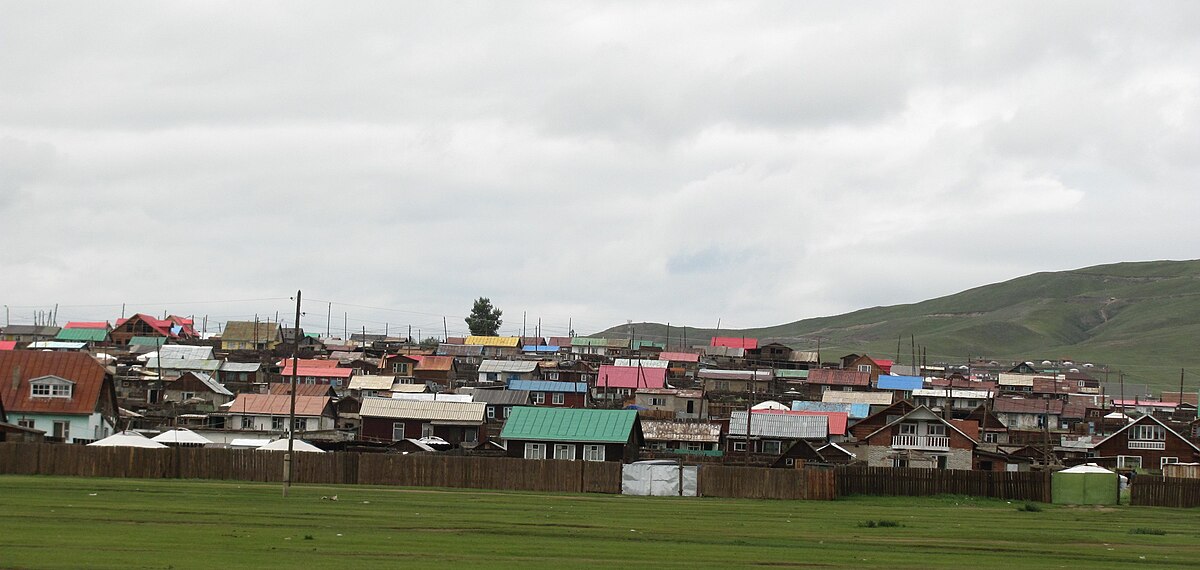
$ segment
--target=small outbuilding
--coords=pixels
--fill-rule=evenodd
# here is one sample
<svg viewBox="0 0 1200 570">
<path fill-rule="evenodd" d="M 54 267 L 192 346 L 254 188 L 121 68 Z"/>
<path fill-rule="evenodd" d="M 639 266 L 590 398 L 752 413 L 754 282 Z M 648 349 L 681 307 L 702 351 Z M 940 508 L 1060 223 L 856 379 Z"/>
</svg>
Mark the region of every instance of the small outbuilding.
<svg viewBox="0 0 1200 570">
<path fill-rule="evenodd" d="M 1084 464 L 1052 473 L 1052 503 L 1057 504 L 1090 505 L 1116 505 L 1119 501 L 1119 486 L 1117 473 L 1093 464 Z"/>
</svg>

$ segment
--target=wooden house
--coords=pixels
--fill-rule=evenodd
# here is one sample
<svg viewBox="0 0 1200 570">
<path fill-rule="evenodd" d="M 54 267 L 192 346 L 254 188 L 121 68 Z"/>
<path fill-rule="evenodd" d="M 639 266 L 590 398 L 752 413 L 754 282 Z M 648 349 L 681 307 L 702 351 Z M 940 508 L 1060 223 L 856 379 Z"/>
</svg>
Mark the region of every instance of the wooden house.
<svg viewBox="0 0 1200 570">
<path fill-rule="evenodd" d="M 234 394 L 210 375 L 203 372 L 193 371 L 188 371 L 166 385 L 164 389 L 164 400 L 168 402 L 183 403 L 195 400 L 201 400 L 211 408 L 219 407 L 233 400 Z"/>
<path fill-rule="evenodd" d="M 529 393 L 529 405 L 536 406 L 575 408 L 583 408 L 587 406 L 588 398 L 588 385 L 581 382 L 561 382 L 537 380 L 510 380 L 507 384 L 508 390 L 524 391 Z"/>
<path fill-rule="evenodd" d="M 637 412 L 632 410 L 611 410 L 533 407 L 515 407 L 500 436 L 506 443 L 508 456 L 529 459 L 543 459 L 632 462 L 637 460 L 644 439 Z"/>
<path fill-rule="evenodd" d="M 365 397 L 359 412 L 362 424 L 361 437 L 366 440 L 390 442 L 436 436 L 456 446 L 465 443 L 477 443 L 480 439 L 480 432 L 485 421 L 486 404 L 478 402 L 428 401 Z"/>
<path fill-rule="evenodd" d="M 869 434 L 863 439 L 866 463 L 873 467 L 912 467 L 968 470 L 972 469 L 977 440 L 957 424 L 949 421 L 922 405 Z"/>
<path fill-rule="evenodd" d="M 243 350 L 258 351 L 272 351 L 283 343 L 282 329 L 279 323 L 275 322 L 245 321 L 228 321 L 225 326 L 220 337 L 222 350 L 227 351 Z"/>
<path fill-rule="evenodd" d="M 0 397 L 9 421 L 21 427 L 45 432 L 45 439 L 70 443 L 85 443 L 101 439 L 115 433 L 119 418 L 116 392 L 112 376 L 97 360 L 84 353 L 27 351 L 0 351 Z"/>
<path fill-rule="evenodd" d="M 291 409 L 291 396 L 287 394 L 241 394 L 226 408 L 227 414 L 226 429 L 245 431 L 258 431 L 279 434 L 286 433 Z M 336 411 L 332 403 L 332 399 L 327 396 L 311 396 L 301 395 L 297 390 L 296 399 L 294 431 L 298 432 L 332 430 L 336 428 Z"/>
<path fill-rule="evenodd" d="M 1095 444 L 1089 456 L 1098 459 L 1106 459 L 1105 463 L 1120 469 L 1136 469 L 1159 470 L 1167 463 L 1192 463 L 1200 461 L 1200 448 L 1158 419 L 1151 415 L 1144 415 Z"/>
</svg>

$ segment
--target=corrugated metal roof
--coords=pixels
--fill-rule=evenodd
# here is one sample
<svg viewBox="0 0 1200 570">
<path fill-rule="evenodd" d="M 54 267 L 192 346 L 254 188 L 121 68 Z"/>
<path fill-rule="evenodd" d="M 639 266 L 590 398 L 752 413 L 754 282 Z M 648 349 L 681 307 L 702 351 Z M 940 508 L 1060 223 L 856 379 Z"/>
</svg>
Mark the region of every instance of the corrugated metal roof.
<svg viewBox="0 0 1200 570">
<path fill-rule="evenodd" d="M 219 369 L 223 372 L 258 372 L 261 368 L 261 363 L 250 363 L 228 362 L 224 362 Z"/>
<path fill-rule="evenodd" d="M 483 356 L 484 347 L 482 346 L 451 344 L 444 343 L 439 345 L 436 351 L 436 355 L 441 356 L 476 357 Z"/>
<path fill-rule="evenodd" d="M 91 414 L 98 409 L 101 390 L 105 389 L 106 369 L 88 354 L 68 352 L 12 351 L 0 352 L 0 400 L 9 414 L 25 412 L 34 413 Z M 55 376 L 73 382 L 72 398 L 32 397 L 29 380 L 44 376 Z M 117 413 L 115 407 L 110 412 Z"/>
<path fill-rule="evenodd" d="M 290 409 L 291 396 L 280 394 L 239 394 L 232 404 L 227 407 L 227 413 L 241 415 L 271 415 L 276 416 L 289 415 Z M 296 416 L 321 416 L 330 400 L 327 396 L 309 396 L 301 395 L 297 390 L 296 401 Z"/>
<path fill-rule="evenodd" d="M 614 360 L 613 365 L 621 367 L 635 367 L 640 366 L 644 368 L 669 368 L 669 361 L 663 360 L 639 359 L 619 358 Z"/>
<path fill-rule="evenodd" d="M 220 336 L 222 341 L 255 342 L 265 343 L 282 341 L 282 333 L 279 323 L 274 322 L 250 321 L 228 321 L 225 326 Z"/>
<path fill-rule="evenodd" d="M 512 361 L 490 360 L 484 360 L 479 365 L 478 372 L 483 373 L 532 373 L 537 369 L 538 361 Z"/>
<path fill-rule="evenodd" d="M 809 374 L 808 370 L 779 369 L 775 371 L 775 377 L 782 379 L 806 379 Z"/>
<path fill-rule="evenodd" d="M 548 392 L 585 393 L 588 391 L 588 384 L 584 382 L 571 382 L 528 380 L 512 380 L 508 382 L 508 390 Z"/>
<path fill-rule="evenodd" d="M 560 349 L 560 347 L 551 345 L 526 345 L 522 347 L 522 352 L 547 353 L 557 353 Z"/>
<path fill-rule="evenodd" d="M 853 403 L 820 402 L 802 401 L 792 401 L 792 410 L 797 411 L 840 412 L 847 412 L 850 419 L 862 419 L 870 416 L 870 404 Z"/>
<path fill-rule="evenodd" d="M 637 419 L 637 411 L 531 407 L 514 407 L 500 435 L 503 440 L 567 441 L 613 443 L 623 443 L 628 442 Z"/>
<path fill-rule="evenodd" d="M 49 337 L 53 337 L 59 333 L 61 329 L 57 326 L 37 325 L 10 325 L 2 328 L 2 333 L 8 335 L 29 335 Z"/>
<path fill-rule="evenodd" d="M 202 359 L 209 360 L 214 359 L 214 348 L 209 346 L 173 345 L 169 344 L 159 348 L 158 355 L 165 359 Z"/>
<path fill-rule="evenodd" d="M 56 335 L 55 339 L 63 341 L 105 342 L 108 338 L 108 330 L 99 328 L 64 328 Z"/>
<path fill-rule="evenodd" d="M 579 337 L 571 338 L 571 346 L 574 347 L 578 346 L 599 347 L 608 347 L 608 339 L 600 338 Z"/>
<path fill-rule="evenodd" d="M 812 384 L 868 387 L 870 384 L 870 373 L 853 370 L 829 369 L 810 370 L 807 383 Z"/>
<path fill-rule="evenodd" d="M 15 350 L 17 341 L 0 341 L 0 350 L 6 351 L 10 351 Z"/>
<path fill-rule="evenodd" d="M 490 346 L 494 347 L 515 348 L 519 346 L 520 342 L 520 337 L 486 336 L 468 336 L 465 342 L 466 345 Z"/>
<path fill-rule="evenodd" d="M 216 393 L 227 396 L 234 397 L 233 393 L 211 376 L 202 372 L 193 372 L 188 373 L 195 377 L 211 390 Z"/>
<path fill-rule="evenodd" d="M 644 420 L 641 423 L 645 441 L 678 441 L 712 443 L 719 442 L 721 430 L 720 424 L 703 422 L 685 421 L 670 421 Z"/>
<path fill-rule="evenodd" d="M 1034 375 L 1015 374 L 1005 373 L 1000 373 L 998 376 L 998 383 L 1002 386 L 1013 386 L 1032 387 L 1034 382 Z"/>
<path fill-rule="evenodd" d="M 712 337 L 710 346 L 715 347 L 721 347 L 747 349 L 754 349 L 758 348 L 758 339 L 751 338 L 731 337 Z"/>
<path fill-rule="evenodd" d="M 422 393 L 428 390 L 427 385 L 422 383 L 402 383 L 393 385 L 390 390 L 394 393 Z"/>
<path fill-rule="evenodd" d="M 949 389 L 950 398 L 983 399 L 991 398 L 991 392 L 984 390 L 968 390 L 956 388 Z M 947 389 L 931 388 L 927 389 L 912 390 L 913 397 L 947 397 Z"/>
<path fill-rule="evenodd" d="M 353 390 L 390 390 L 394 383 L 394 376 L 368 375 L 359 375 L 352 378 L 348 385 L 348 389 Z"/>
<path fill-rule="evenodd" d="M 66 323 L 63 328 L 66 329 L 100 329 L 109 330 L 112 326 L 106 321 L 87 322 L 85 321 L 72 321 Z"/>
<path fill-rule="evenodd" d="M 754 410 L 755 416 L 755 420 L 762 414 L 767 413 L 796 415 L 807 416 L 823 416 L 827 418 L 828 435 L 845 435 L 847 428 L 849 416 L 849 412 L 815 411 L 807 411 L 777 410 L 772 409 L 768 410 Z"/>
<path fill-rule="evenodd" d="M 449 371 L 453 369 L 454 363 L 453 357 L 445 356 L 433 356 L 425 355 L 420 358 L 418 363 L 415 367 L 415 370 L 426 371 Z"/>
<path fill-rule="evenodd" d="M 29 344 L 27 348 L 37 350 L 37 349 L 56 350 L 79 350 L 85 348 L 87 344 L 86 342 L 47 341 L 37 341 Z"/>
<path fill-rule="evenodd" d="M 693 363 L 699 361 L 699 354 L 683 352 L 662 352 L 658 355 L 660 360 L 680 362 L 688 362 Z"/>
<path fill-rule="evenodd" d="M 467 402 L 419 401 L 388 398 L 365 397 L 359 412 L 361 417 L 376 417 L 465 423 L 474 424 L 483 422 L 486 409 L 486 404 L 479 402 Z"/>
<path fill-rule="evenodd" d="M 454 402 L 474 402 L 472 395 L 468 394 L 432 393 L 392 392 L 391 398 L 400 400 L 421 401 Z"/>
<path fill-rule="evenodd" d="M 822 402 L 857 403 L 875 405 L 888 405 L 892 403 L 893 397 L 891 392 L 837 391 L 835 390 L 828 390 L 822 396 Z"/>
<path fill-rule="evenodd" d="M 161 347 L 165 342 L 167 337 L 138 336 L 134 336 L 129 339 L 128 345 L 133 346 L 150 346 Z"/>
<path fill-rule="evenodd" d="M 924 385 L 924 381 L 923 377 L 917 376 L 897 376 L 881 375 L 878 377 L 877 388 L 885 390 L 889 390 L 910 391 L 922 389 Z"/>
<path fill-rule="evenodd" d="M 818 353 L 815 351 L 792 351 L 789 361 L 796 362 L 805 362 L 814 363 L 818 362 Z"/>
<path fill-rule="evenodd" d="M 176 358 L 149 358 L 144 366 L 148 370 L 154 370 L 158 368 L 173 370 L 189 370 L 216 371 L 220 369 L 222 363 L 218 360 L 192 359 Z"/>
<path fill-rule="evenodd" d="M 751 436 L 787 439 L 825 439 L 828 434 L 828 419 L 822 415 L 794 415 L 782 413 L 760 413 L 756 412 L 750 424 Z M 747 427 L 747 411 L 732 411 L 729 426 L 729 434 L 746 437 Z"/>
<path fill-rule="evenodd" d="M 666 383 L 666 368 L 622 367 L 607 365 L 602 365 L 597 374 L 596 387 L 601 388 L 663 388 Z"/>
<path fill-rule="evenodd" d="M 497 389 L 476 389 L 471 392 L 472 399 L 476 402 L 481 402 L 494 405 L 527 405 L 530 400 L 529 392 L 525 390 Z"/>
<path fill-rule="evenodd" d="M 711 356 L 722 356 L 732 358 L 745 358 L 745 349 L 731 347 L 717 346 L 715 347 L 706 347 L 704 350 L 706 355 Z"/>
</svg>

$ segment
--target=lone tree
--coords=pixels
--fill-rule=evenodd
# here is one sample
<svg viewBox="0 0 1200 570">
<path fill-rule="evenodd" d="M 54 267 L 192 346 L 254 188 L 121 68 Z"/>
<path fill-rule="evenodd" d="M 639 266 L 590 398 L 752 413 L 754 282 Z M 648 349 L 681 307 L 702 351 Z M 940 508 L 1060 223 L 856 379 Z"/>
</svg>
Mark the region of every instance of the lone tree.
<svg viewBox="0 0 1200 570">
<path fill-rule="evenodd" d="M 472 335 L 479 336 L 496 336 L 502 323 L 501 317 L 503 312 L 493 306 L 489 298 L 482 297 L 475 300 L 470 316 L 465 319 Z"/>
</svg>

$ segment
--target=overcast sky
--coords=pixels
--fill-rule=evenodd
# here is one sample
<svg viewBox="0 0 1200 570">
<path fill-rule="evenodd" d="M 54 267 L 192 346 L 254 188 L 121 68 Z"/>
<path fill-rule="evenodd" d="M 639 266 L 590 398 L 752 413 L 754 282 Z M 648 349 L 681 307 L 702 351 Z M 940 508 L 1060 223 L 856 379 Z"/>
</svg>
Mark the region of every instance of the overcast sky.
<svg viewBox="0 0 1200 570">
<path fill-rule="evenodd" d="M 589 333 L 629 320 L 746 328 L 930 298 L 1034 272 L 1121 261 L 1196 258 L 1200 242 L 1200 3 L 831 3 L 382 3 L 156 2 L 3 2 L 0 24 L 0 296 L 17 324 L 60 302 L 59 319 L 116 319 L 121 310 L 208 315 L 212 322 L 286 313 L 294 290 L 304 290 L 306 329 L 324 331 L 330 301 L 334 331 L 417 328 L 440 335 L 445 314 L 451 335 L 463 334 L 472 298 L 488 295 L 505 313 L 504 333 L 519 332 L 522 310 L 548 334 Z"/>
</svg>

